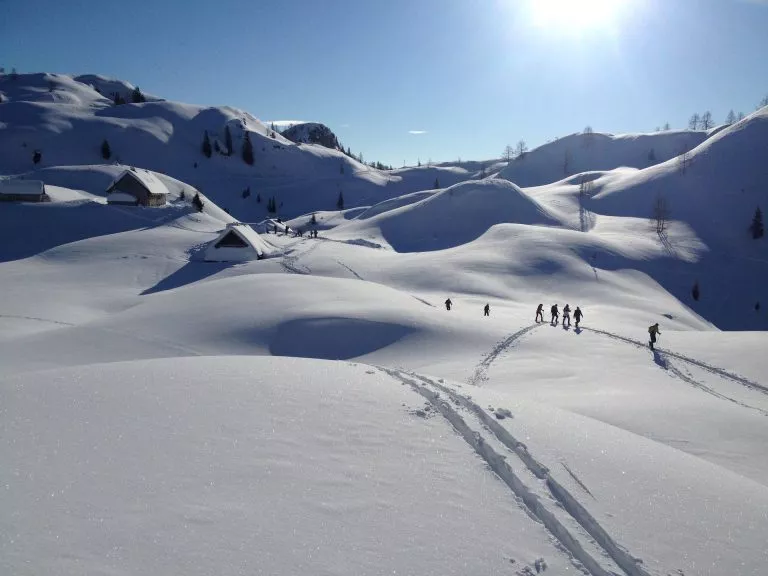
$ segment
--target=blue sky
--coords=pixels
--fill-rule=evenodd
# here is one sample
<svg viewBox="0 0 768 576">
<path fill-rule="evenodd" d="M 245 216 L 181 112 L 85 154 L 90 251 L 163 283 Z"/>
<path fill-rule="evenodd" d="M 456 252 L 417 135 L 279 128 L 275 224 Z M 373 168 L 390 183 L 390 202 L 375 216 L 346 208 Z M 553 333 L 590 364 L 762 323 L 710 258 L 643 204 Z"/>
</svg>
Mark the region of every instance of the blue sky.
<svg viewBox="0 0 768 576">
<path fill-rule="evenodd" d="M 262 120 L 312 120 L 329 124 L 344 144 L 372 159 L 397 166 L 428 161 L 500 157 L 505 145 L 524 139 L 531 147 L 591 125 L 596 131 L 616 132 L 651 131 L 665 123 L 684 128 L 691 113 L 710 110 L 718 122 L 732 109 L 749 113 L 768 91 L 768 0 L 609 0 L 616 9 L 606 10 L 606 0 L 570 0 L 581 9 L 570 13 L 561 0 L 169 0 L 118 2 L 83 0 L 0 0 L 0 65 L 23 72 L 98 73 L 125 79 L 160 97 L 205 105 L 230 105 L 247 110 Z M 540 10 L 548 2 L 553 12 Z"/>
</svg>

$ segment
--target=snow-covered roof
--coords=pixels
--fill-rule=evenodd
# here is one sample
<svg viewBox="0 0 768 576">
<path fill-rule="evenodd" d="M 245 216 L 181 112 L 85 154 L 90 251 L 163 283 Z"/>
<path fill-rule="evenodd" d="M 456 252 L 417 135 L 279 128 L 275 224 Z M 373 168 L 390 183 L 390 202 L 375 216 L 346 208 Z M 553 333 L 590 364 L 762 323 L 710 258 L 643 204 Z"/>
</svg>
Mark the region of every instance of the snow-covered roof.
<svg viewBox="0 0 768 576">
<path fill-rule="evenodd" d="M 139 181 L 148 189 L 151 194 L 159 194 L 168 195 L 168 189 L 155 174 L 147 170 L 132 167 L 123 171 L 110 185 L 111 188 L 124 177 L 127 175 Z"/>
<path fill-rule="evenodd" d="M 210 243 L 205 253 L 205 260 L 212 261 L 233 261 L 250 260 L 256 258 L 261 258 L 270 254 L 272 250 L 269 244 L 262 239 L 260 235 L 249 226 L 241 223 L 234 223 L 227 226 L 219 235 L 215 240 Z M 241 247 L 223 246 L 217 248 L 216 245 L 232 231 L 245 242 L 246 246 Z"/>
<path fill-rule="evenodd" d="M 5 180 L 0 180 L 0 194 L 17 195 L 39 195 L 45 192 L 44 184 L 42 181 L 21 179 L 7 179 Z"/>
</svg>

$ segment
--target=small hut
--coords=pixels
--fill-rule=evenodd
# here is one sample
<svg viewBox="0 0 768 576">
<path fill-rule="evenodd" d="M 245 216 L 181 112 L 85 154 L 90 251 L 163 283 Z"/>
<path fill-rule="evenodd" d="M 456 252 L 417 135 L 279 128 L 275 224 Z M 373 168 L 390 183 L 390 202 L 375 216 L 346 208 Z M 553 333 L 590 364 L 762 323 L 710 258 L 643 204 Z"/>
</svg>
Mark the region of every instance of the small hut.
<svg viewBox="0 0 768 576">
<path fill-rule="evenodd" d="M 46 194 L 44 182 L 36 180 L 14 179 L 9 179 L 5 180 L 0 180 L 0 201 L 13 202 L 48 202 L 52 199 Z"/>
<path fill-rule="evenodd" d="M 239 262 L 265 258 L 271 253 L 271 247 L 248 224 L 233 223 L 228 225 L 215 240 L 211 242 L 205 252 L 204 259 L 208 261 L 221 262 Z"/>
<path fill-rule="evenodd" d="M 155 174 L 146 170 L 131 167 L 123 171 L 110 185 L 107 189 L 106 194 L 108 204 L 138 206 L 148 206 L 153 207 L 166 205 L 168 190 Z"/>
</svg>

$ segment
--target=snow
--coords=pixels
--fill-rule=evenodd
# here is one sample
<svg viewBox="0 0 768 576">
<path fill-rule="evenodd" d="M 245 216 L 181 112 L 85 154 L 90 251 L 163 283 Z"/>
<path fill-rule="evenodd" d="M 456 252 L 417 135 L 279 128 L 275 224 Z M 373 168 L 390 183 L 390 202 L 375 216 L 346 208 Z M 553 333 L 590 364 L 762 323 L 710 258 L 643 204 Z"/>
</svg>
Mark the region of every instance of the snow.
<svg viewBox="0 0 768 576">
<path fill-rule="evenodd" d="M 768 185 L 761 149 L 768 132 L 768 108 L 708 133 L 683 131 L 645 135 L 575 135 L 532 150 L 522 161 L 451 162 L 381 173 L 322 146 L 293 146 L 246 112 L 159 100 L 115 107 L 94 89 L 134 89 L 118 79 L 39 74 L 0 79 L 9 101 L 0 105 L 0 174 L 44 182 L 52 202 L 0 205 L 0 491 L 0 574 L 513 574 L 590 574 L 594 576 L 762 576 L 768 563 L 768 458 L 767 304 L 765 300 L 765 239 L 753 240 L 745 230 Z M 168 192 L 168 205 L 151 211 L 106 204 L 105 190 L 128 166 L 132 165 Z M 232 229 L 269 258 L 206 263 L 212 244 Z M 579 329 L 550 324 L 547 312 L 552 303 L 581 307 L 585 316 Z M 200 154 L 201 131 L 222 144 L 225 125 L 236 143 L 234 156 Z M 650 225 L 653 202 L 661 194 L 669 200 L 672 220 L 661 236 Z M 244 129 L 250 134 L 259 161 L 249 168 L 237 156 Z M 99 145 L 105 136 L 121 162 L 101 164 Z M 648 349 L 647 325 L 662 326 L 656 352 Z M 320 230 L 318 239 L 284 234 L 285 227 Z M 30 154 L 41 147 L 42 165 L 32 168 Z M 533 321 L 538 303 L 545 307 L 545 323 Z M 259 236 L 280 217 L 280 233 Z M 685 167 L 673 156 L 690 146 Z M 197 193 L 205 204 L 199 213 L 190 202 Z M 695 281 L 702 290 L 698 301 L 690 293 Z M 273 196 L 280 212 L 265 213 Z M 659 162 L 647 166 L 649 145 Z M 346 209 L 333 210 L 342 191 Z"/>
</svg>

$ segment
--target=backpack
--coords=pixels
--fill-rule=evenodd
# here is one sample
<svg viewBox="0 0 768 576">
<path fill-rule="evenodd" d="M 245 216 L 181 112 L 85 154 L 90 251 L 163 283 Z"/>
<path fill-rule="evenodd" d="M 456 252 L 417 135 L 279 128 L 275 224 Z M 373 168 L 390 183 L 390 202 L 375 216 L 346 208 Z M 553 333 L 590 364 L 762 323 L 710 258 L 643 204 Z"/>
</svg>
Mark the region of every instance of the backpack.
<svg viewBox="0 0 768 576">
<path fill-rule="evenodd" d="M 654 327 L 655 326 L 650 326 L 648 329 L 649 334 L 653 334 L 655 332 Z"/>
</svg>

